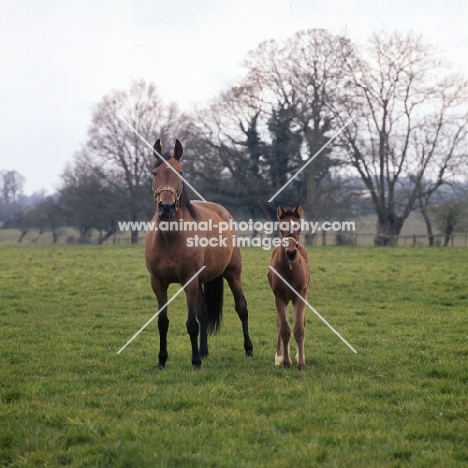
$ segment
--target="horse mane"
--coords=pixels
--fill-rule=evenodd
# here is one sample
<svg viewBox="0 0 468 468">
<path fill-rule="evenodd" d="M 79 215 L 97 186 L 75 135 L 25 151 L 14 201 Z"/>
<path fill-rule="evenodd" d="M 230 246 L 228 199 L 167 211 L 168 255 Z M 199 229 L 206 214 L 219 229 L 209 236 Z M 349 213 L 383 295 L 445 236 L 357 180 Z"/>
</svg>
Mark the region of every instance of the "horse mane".
<svg viewBox="0 0 468 468">
<path fill-rule="evenodd" d="M 180 204 L 182 210 L 187 210 L 190 215 L 196 220 L 198 219 L 198 212 L 195 207 L 191 202 L 188 196 L 187 192 L 185 188 L 185 185 L 182 181 L 182 190 L 180 198 Z M 155 169 L 159 167 L 163 162 L 162 158 L 157 157 L 153 168 Z M 164 160 L 164 161 L 168 161 L 172 156 L 170 152 L 166 152 L 161 154 Z"/>
<path fill-rule="evenodd" d="M 192 217 L 196 220 L 198 219 L 198 212 L 196 208 L 191 202 L 188 196 L 187 192 L 185 188 L 185 184 L 182 185 L 182 190 L 180 198 L 180 203 L 182 211 L 183 210 L 187 210 Z"/>
</svg>

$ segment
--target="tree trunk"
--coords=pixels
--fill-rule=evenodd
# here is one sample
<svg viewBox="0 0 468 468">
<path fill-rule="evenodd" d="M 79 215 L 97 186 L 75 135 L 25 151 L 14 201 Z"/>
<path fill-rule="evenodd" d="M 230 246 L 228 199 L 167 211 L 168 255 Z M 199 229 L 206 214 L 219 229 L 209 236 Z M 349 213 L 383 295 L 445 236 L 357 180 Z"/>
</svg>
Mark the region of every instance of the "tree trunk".
<svg viewBox="0 0 468 468">
<path fill-rule="evenodd" d="M 18 243 L 20 243 L 24 240 L 23 239 L 26 235 L 28 231 L 26 230 L 25 230 L 21 232 L 21 234 L 18 239 Z"/>
<path fill-rule="evenodd" d="M 426 207 L 421 206 L 420 210 L 425 222 L 428 238 L 429 245 L 430 247 L 434 246 L 434 234 L 433 234 L 431 222 L 429 216 L 428 216 Z"/>
<path fill-rule="evenodd" d="M 307 186 L 306 188 L 307 192 L 306 197 L 306 212 L 308 221 L 315 221 L 318 217 L 317 207 L 318 197 L 317 171 L 313 161 L 311 164 L 309 164 L 305 170 L 306 172 L 306 182 Z M 313 239 L 313 233 L 306 233 L 305 237 L 305 241 L 306 245 L 312 245 Z"/>
<path fill-rule="evenodd" d="M 403 225 L 403 220 L 394 216 L 388 215 L 384 217 L 379 217 L 377 224 L 377 233 L 374 239 L 374 246 L 396 246 L 398 242 L 398 237 L 400 233 L 401 229 Z"/>
<path fill-rule="evenodd" d="M 132 230 L 131 233 L 131 244 L 137 244 L 138 242 L 138 238 L 139 232 L 136 230 Z M 138 216 L 136 211 L 132 206 L 131 215 L 131 220 L 132 222 L 136 222 L 138 218 Z M 134 205 L 134 203 L 132 200 L 132 205 Z"/>
<path fill-rule="evenodd" d="M 431 247 L 434 246 L 434 235 L 432 229 L 432 225 L 427 209 L 429 203 L 429 199 L 432 193 L 432 192 L 427 193 L 424 197 L 420 190 L 419 197 L 420 211 L 424 220 L 428 237 L 429 246 Z"/>
<path fill-rule="evenodd" d="M 115 236 L 115 231 L 107 231 L 104 235 L 101 231 L 100 233 L 100 237 L 98 241 L 98 244 L 103 245 L 110 237 Z M 115 244 L 115 237 L 113 243 Z"/>
<path fill-rule="evenodd" d="M 99 227 L 95 227 L 96 230 L 98 234 L 98 238 L 96 242 L 98 244 L 100 244 L 100 241 L 99 241 L 102 237 L 102 233 L 100 228 Z"/>
</svg>

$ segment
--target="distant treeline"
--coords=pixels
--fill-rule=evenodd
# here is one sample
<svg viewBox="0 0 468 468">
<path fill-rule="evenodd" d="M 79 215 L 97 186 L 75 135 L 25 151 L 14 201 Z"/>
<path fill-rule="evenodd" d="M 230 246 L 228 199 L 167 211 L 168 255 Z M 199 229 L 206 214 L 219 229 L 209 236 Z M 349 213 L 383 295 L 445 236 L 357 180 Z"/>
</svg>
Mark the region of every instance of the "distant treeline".
<svg viewBox="0 0 468 468">
<path fill-rule="evenodd" d="M 25 233 L 33 227 L 55 233 L 62 225 L 75 226 L 84 240 L 96 232 L 101 243 L 116 233 L 117 222 L 150 219 L 154 210 L 150 177 L 154 156 L 143 139 L 152 144 L 160 138 L 168 151 L 177 137 L 184 145 L 184 176 L 206 199 L 223 204 L 238 218 L 274 219 L 278 204 L 302 205 L 308 219 L 343 220 L 374 212 L 377 219 L 374 245 L 394 245 L 411 210 L 420 210 L 426 226 L 429 245 L 435 244 L 435 230 L 449 237 L 456 231 L 465 228 L 467 216 L 468 83 L 466 78 L 444 65 L 435 48 L 412 33 L 375 33 L 364 44 L 355 44 L 345 37 L 322 30 L 305 30 L 282 42 L 265 41 L 248 54 L 244 62 L 245 74 L 237 83 L 221 92 L 214 100 L 190 113 L 181 112 L 175 103 L 164 103 L 154 84 L 136 79 L 129 89 L 109 92 L 93 109 L 86 143 L 77 152 L 62 178 L 62 187 L 57 194 L 39 201 L 32 209 L 21 208 L 18 197 L 22 178 L 3 171 L 0 216 L 4 226 L 17 227 Z M 131 130 L 118 116 L 124 117 L 140 136 Z M 131 242 L 139 242 L 136 230 L 131 237 Z M 267 201 L 279 191 L 273 202 Z"/>
</svg>

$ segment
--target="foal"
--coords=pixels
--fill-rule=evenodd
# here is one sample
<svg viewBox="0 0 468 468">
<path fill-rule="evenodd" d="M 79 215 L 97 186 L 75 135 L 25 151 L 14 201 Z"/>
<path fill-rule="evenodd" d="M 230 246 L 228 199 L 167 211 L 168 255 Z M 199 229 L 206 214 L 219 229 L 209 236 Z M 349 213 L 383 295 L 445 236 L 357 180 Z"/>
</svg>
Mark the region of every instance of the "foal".
<svg viewBox="0 0 468 468">
<path fill-rule="evenodd" d="M 284 208 L 280 205 L 277 210 L 277 215 L 279 222 L 282 244 L 273 251 L 270 264 L 306 301 L 310 279 L 310 274 L 306 250 L 300 243 L 300 222 L 303 212 L 302 207 L 298 205 L 293 209 Z M 278 337 L 275 364 L 280 365 L 282 361 L 285 370 L 289 370 L 291 363 L 289 348 L 289 342 L 291 333 L 288 314 L 288 303 L 292 302 L 294 309 L 294 335 L 297 345 L 297 352 L 296 357 L 297 367 L 301 372 L 305 371 L 306 365 L 304 351 L 305 329 L 306 319 L 304 302 L 269 268 L 267 276 L 271 288 L 275 296 L 275 303 L 277 311 L 277 323 Z"/>
</svg>

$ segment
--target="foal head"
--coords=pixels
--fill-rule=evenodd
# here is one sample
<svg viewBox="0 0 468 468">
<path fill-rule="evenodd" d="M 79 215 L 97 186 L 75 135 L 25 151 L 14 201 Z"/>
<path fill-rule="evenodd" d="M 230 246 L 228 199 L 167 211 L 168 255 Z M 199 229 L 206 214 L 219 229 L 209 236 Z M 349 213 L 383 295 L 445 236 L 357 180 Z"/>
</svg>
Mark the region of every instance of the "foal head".
<svg viewBox="0 0 468 468">
<path fill-rule="evenodd" d="M 176 140 L 173 154 L 167 153 L 162 153 L 161 141 L 158 139 L 153 148 L 163 157 L 166 162 L 162 161 L 158 155 L 154 154 L 156 161 L 152 171 L 153 179 L 152 184 L 153 194 L 157 207 L 157 215 L 160 220 L 167 220 L 173 217 L 177 212 L 180 206 L 180 199 L 184 192 L 183 183 L 178 174 L 183 174 L 182 168 L 180 162 L 183 152 L 183 147 L 179 140 Z"/>
<path fill-rule="evenodd" d="M 277 217 L 279 221 L 280 236 L 283 241 L 282 244 L 284 247 L 286 241 L 285 251 L 288 262 L 292 262 L 296 260 L 299 243 L 301 228 L 301 222 L 300 222 L 303 212 L 302 206 L 298 205 L 292 209 L 283 207 L 281 204 L 277 209 Z"/>
</svg>

